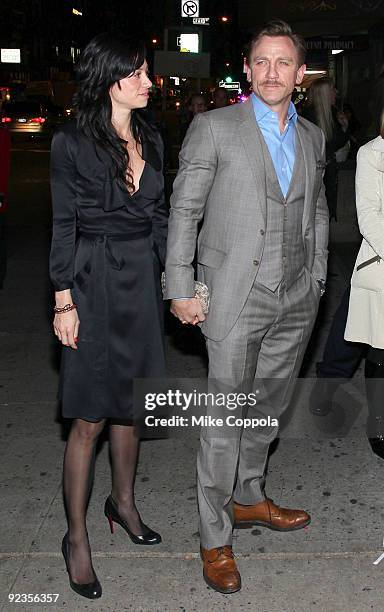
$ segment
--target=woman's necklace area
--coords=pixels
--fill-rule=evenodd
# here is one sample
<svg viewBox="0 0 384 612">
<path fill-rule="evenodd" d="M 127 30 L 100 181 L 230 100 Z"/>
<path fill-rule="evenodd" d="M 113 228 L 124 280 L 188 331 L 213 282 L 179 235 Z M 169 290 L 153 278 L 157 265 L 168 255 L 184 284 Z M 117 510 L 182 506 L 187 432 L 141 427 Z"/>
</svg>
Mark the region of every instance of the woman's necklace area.
<svg viewBox="0 0 384 612">
<path fill-rule="evenodd" d="M 127 148 L 130 152 L 136 152 L 137 150 L 137 144 L 135 140 L 133 139 L 129 139 L 131 140 L 126 140 L 126 144 Z"/>
</svg>

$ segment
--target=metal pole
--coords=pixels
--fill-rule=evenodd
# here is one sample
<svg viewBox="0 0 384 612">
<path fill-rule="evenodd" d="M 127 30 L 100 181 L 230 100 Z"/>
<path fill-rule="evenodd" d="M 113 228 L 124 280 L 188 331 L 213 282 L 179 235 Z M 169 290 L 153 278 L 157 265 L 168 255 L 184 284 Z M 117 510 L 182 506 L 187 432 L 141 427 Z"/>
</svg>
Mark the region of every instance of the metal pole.
<svg viewBox="0 0 384 612">
<path fill-rule="evenodd" d="M 168 77 L 164 76 L 163 75 L 162 96 L 162 112 L 166 112 L 167 93 Z M 164 28 L 164 51 L 168 51 L 168 28 Z"/>
</svg>

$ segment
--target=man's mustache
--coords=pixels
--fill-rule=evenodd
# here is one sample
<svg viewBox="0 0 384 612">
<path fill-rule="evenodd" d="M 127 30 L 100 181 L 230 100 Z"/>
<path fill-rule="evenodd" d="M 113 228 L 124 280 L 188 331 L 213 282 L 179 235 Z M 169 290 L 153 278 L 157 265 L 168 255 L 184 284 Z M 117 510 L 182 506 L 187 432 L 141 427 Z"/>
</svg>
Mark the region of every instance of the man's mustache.
<svg viewBox="0 0 384 612">
<path fill-rule="evenodd" d="M 275 80 L 265 80 L 261 82 L 261 85 L 277 85 L 284 86 L 284 84 L 279 81 Z"/>
</svg>

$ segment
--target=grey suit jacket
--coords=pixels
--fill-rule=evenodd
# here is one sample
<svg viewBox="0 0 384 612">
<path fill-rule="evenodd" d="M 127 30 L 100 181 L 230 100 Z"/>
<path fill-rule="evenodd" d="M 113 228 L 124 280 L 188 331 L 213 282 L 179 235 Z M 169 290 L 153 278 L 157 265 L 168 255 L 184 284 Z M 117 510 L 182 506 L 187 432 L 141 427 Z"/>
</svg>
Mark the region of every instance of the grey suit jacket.
<svg viewBox="0 0 384 612">
<path fill-rule="evenodd" d="M 171 199 L 166 267 L 166 288 L 165 299 L 194 296 L 194 271 L 193 266 L 199 222 L 204 217 L 198 240 L 198 279 L 208 284 L 211 295 L 210 311 L 202 326 L 203 333 L 212 340 L 220 340 L 226 337 L 238 318 L 257 275 L 259 264 L 262 259 L 266 228 L 266 176 L 261 144 L 262 134 L 256 123 L 251 100 L 244 103 L 196 115 L 187 133 L 179 156 L 180 164 Z M 306 174 L 306 185 L 302 232 L 306 256 L 306 266 L 315 279 L 326 279 L 329 218 L 322 179 L 325 166 L 325 140 L 320 128 L 300 117 L 296 123 L 297 134 L 303 149 Z"/>
</svg>

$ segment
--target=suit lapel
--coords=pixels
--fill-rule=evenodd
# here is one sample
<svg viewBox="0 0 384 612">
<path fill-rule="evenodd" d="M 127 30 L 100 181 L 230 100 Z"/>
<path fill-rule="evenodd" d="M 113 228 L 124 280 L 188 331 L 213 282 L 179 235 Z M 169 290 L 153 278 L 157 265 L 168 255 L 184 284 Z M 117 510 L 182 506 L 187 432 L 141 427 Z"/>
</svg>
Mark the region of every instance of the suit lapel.
<svg viewBox="0 0 384 612">
<path fill-rule="evenodd" d="M 256 201 L 261 203 L 261 211 L 265 222 L 266 220 L 266 175 L 262 143 L 262 135 L 257 125 L 253 109 L 252 102 L 249 100 L 241 105 L 240 109 L 239 124 L 239 133 L 246 151 L 246 152 L 253 175 L 255 183 L 257 196 Z"/>
<path fill-rule="evenodd" d="M 263 153 L 263 137 L 255 119 L 253 107 L 251 99 L 241 105 L 239 117 L 239 133 L 246 151 L 249 162 L 253 175 L 258 196 L 256 201 L 260 202 L 261 211 L 266 221 L 266 176 L 265 163 Z M 299 117 L 296 126 L 298 144 L 301 145 L 303 155 L 305 171 L 305 195 L 303 221 L 302 225 L 304 233 L 309 221 L 311 208 L 316 167 L 316 162 L 313 143 L 309 132 Z"/>
<path fill-rule="evenodd" d="M 301 121 L 299 116 L 296 126 L 298 140 L 301 146 L 304 160 L 305 172 L 305 192 L 304 209 L 302 226 L 304 234 L 309 221 L 313 193 L 314 179 L 315 181 L 316 162 L 312 140 L 308 131 L 305 126 Z"/>
</svg>

